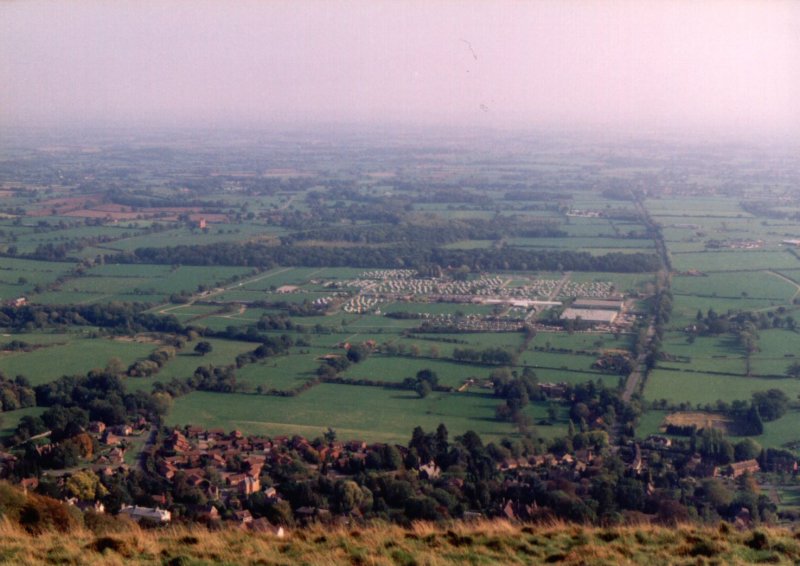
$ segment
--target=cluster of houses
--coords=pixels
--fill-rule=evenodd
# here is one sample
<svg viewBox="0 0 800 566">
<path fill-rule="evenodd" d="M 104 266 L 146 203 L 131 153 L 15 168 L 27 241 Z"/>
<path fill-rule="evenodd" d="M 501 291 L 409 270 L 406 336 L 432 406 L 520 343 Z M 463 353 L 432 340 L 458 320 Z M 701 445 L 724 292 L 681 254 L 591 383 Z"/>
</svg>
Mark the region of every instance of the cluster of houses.
<svg viewBox="0 0 800 566">
<path fill-rule="evenodd" d="M 763 471 L 768 472 L 798 474 L 798 462 L 794 458 L 783 460 L 768 462 L 765 469 L 764 464 L 755 459 L 750 459 L 723 465 L 715 465 L 704 459 L 699 453 L 694 453 L 686 463 L 686 468 L 693 477 L 700 478 L 711 477 L 731 480 L 735 480 L 747 474 L 754 475 Z M 659 453 L 659 461 L 663 463 L 663 452 L 673 450 L 673 440 L 668 436 L 655 434 L 648 437 L 640 443 L 634 445 L 634 457 L 631 467 L 636 473 L 643 473 L 647 468 L 649 457 L 654 453 Z"/>
<path fill-rule="evenodd" d="M 410 269 L 380 269 L 378 270 L 373 270 L 362 273 L 360 277 L 364 279 L 384 280 L 385 279 L 409 279 L 417 277 L 417 271 Z"/>
<path fill-rule="evenodd" d="M 322 297 L 315 298 L 312 304 L 316 307 L 321 309 L 326 308 L 333 302 L 334 298 L 331 296 L 324 296 Z"/>
<path fill-rule="evenodd" d="M 441 278 L 425 278 L 407 277 L 403 272 L 402 276 L 396 277 L 391 275 L 383 278 L 368 278 L 365 273 L 359 278 L 342 282 L 341 286 L 359 289 L 361 293 L 394 296 L 448 295 L 468 295 L 483 294 L 504 285 L 504 280 L 498 277 L 482 277 L 478 279 L 469 281 L 463 281 Z"/>
<path fill-rule="evenodd" d="M 421 277 L 413 270 L 371 270 L 363 273 L 356 279 L 326 282 L 325 287 L 330 288 L 355 290 L 355 294 L 346 298 L 339 306 L 343 312 L 354 314 L 374 313 L 380 316 L 379 304 L 389 302 L 419 302 L 423 303 L 442 302 L 463 304 L 508 305 L 525 311 L 521 318 L 534 315 L 539 311 L 556 306 L 560 306 L 562 302 L 549 300 L 554 296 L 610 299 L 616 297 L 614 284 L 607 282 L 575 282 L 563 279 L 514 278 L 488 275 L 468 281 L 439 277 Z M 340 292 L 313 299 L 313 304 L 320 308 L 328 308 L 340 302 L 335 297 L 348 294 Z M 277 290 L 283 293 L 294 293 L 303 290 L 291 285 L 284 285 Z M 507 328 L 507 324 L 499 331 L 512 331 L 520 328 Z M 485 330 L 468 328 L 466 330 Z M 485 331 L 492 331 L 488 326 Z M 613 320 L 605 322 L 611 324 Z"/>
<path fill-rule="evenodd" d="M 210 501 L 221 501 L 229 508 L 240 509 L 234 513 L 234 519 L 246 527 L 255 520 L 241 505 L 248 496 L 260 491 L 275 501 L 281 499 L 280 486 L 261 484 L 268 475 L 265 471 L 275 466 L 290 465 L 298 454 L 306 462 L 318 462 L 308 466 L 332 477 L 346 477 L 363 468 L 370 451 L 382 451 L 384 444 L 369 445 L 363 441 L 313 443 L 300 436 L 270 438 L 244 435 L 238 431 L 206 430 L 196 427 L 172 430 L 157 451 L 157 469 L 167 480 L 174 480 L 179 472 L 188 484 L 203 491 Z M 551 453 L 520 457 L 509 457 L 496 464 L 499 471 L 506 472 L 525 469 L 544 471 L 576 481 L 602 464 L 603 455 L 587 448 L 560 455 Z M 626 449 L 626 469 L 641 477 L 645 477 L 652 454 L 673 450 L 672 438 L 661 435 L 652 435 L 640 443 L 633 444 Z M 724 466 L 712 466 L 696 453 L 686 464 L 694 477 L 719 477 L 733 480 L 747 473 L 754 474 L 761 470 L 758 460 L 749 460 Z M 293 511 L 299 520 L 324 520 L 330 513 L 324 509 L 298 508 Z M 432 479 L 440 478 L 441 470 L 432 462 L 419 464 L 420 476 Z M 567 384 L 541 384 L 550 397 L 564 396 Z M 130 515 L 153 518 L 153 513 L 162 510 L 133 507 L 124 512 Z M 525 518 L 530 510 L 519 509 L 512 506 L 503 511 L 510 518 Z M 209 506 L 206 519 L 213 520 L 219 517 L 215 507 Z M 403 459 L 409 450 L 399 444 L 396 448 Z M 793 462 L 793 471 L 797 473 L 797 463 Z M 458 478 L 449 478 L 455 482 L 463 481 Z M 648 485 L 648 492 L 656 488 Z"/>
<path fill-rule="evenodd" d="M 248 511 L 242 509 L 243 502 L 254 493 L 262 492 L 268 499 L 280 500 L 279 487 L 265 480 L 265 468 L 291 465 L 298 454 L 307 462 L 321 462 L 309 465 L 313 468 L 325 465 L 325 474 L 347 476 L 355 469 L 362 469 L 369 450 L 376 447 L 361 441 L 335 442 L 314 446 L 307 439 L 297 436 L 291 438 L 283 436 L 274 437 L 246 436 L 237 431 L 227 433 L 221 430 L 205 430 L 198 427 L 187 427 L 183 429 L 174 429 L 157 449 L 156 470 L 167 480 L 174 481 L 179 473 L 188 485 L 201 491 L 209 501 L 218 501 L 230 508 L 237 509 L 236 520 L 248 526 L 252 519 Z M 209 505 L 203 517 L 206 521 L 218 518 L 215 507 Z M 301 519 L 305 516 L 303 510 L 294 510 Z"/>
<path fill-rule="evenodd" d="M 589 210 L 571 209 L 565 215 L 569 217 L 588 218 L 600 218 L 604 216 L 604 211 L 600 210 Z"/>
<path fill-rule="evenodd" d="M 562 296 L 607 297 L 614 295 L 614 285 L 609 282 L 578 282 L 549 279 L 491 276 L 483 276 L 474 280 L 464 281 L 445 278 L 417 278 L 410 275 L 411 270 L 387 270 L 363 273 L 359 278 L 336 283 L 337 287 L 348 287 L 357 289 L 363 294 L 391 299 L 405 299 L 410 300 L 415 297 L 425 296 L 428 300 L 444 300 L 457 296 L 461 302 L 480 302 L 480 298 L 493 297 L 503 299 L 513 298 L 532 299 L 540 299 L 557 293 Z"/>
<path fill-rule="evenodd" d="M 344 478 L 364 469 L 370 452 L 381 452 L 386 446 L 358 441 L 309 441 L 301 436 L 278 437 L 247 436 L 237 431 L 209 430 L 189 426 L 171 430 L 156 448 L 155 469 L 164 479 L 200 490 L 210 503 L 194 510 L 196 518 L 213 523 L 222 520 L 219 508 L 227 508 L 226 518 L 244 528 L 283 537 L 284 530 L 269 523 L 266 519 L 253 517 L 243 504 L 252 494 L 261 493 L 269 500 L 281 501 L 280 485 L 272 485 L 269 472 L 277 467 L 293 465 L 296 458 L 301 457 L 308 467 L 333 478 Z M 549 453 L 520 457 L 510 456 L 495 464 L 500 472 L 532 470 L 551 478 L 561 477 L 574 482 L 591 475 L 602 466 L 603 454 L 585 448 L 562 454 Z M 648 465 L 653 454 L 658 454 L 662 467 L 666 461 L 662 456 L 674 449 L 672 438 L 662 435 L 651 435 L 645 440 L 622 449 L 626 470 L 640 477 L 647 477 Z M 762 465 L 755 459 L 715 467 L 696 453 L 685 464 L 693 477 L 717 477 L 730 480 L 761 471 Z M 171 523 L 174 515 L 170 494 L 151 494 L 156 507 L 124 506 L 119 513 L 133 520 L 161 524 Z M 308 507 L 293 509 L 294 516 L 302 522 L 336 520 L 328 510 Z M 92 432 L 107 440 L 113 440 L 135 432 L 134 428 L 106 427 L 99 423 L 92 423 Z M 526 519 L 536 515 L 537 509 L 520 507 L 517 502 L 507 501 L 502 511 L 508 519 Z M 417 467 L 421 478 L 441 479 L 441 470 L 434 462 L 422 463 Z M 567 384 L 541 384 L 550 397 L 564 396 Z M 99 502 L 67 501 L 85 510 L 101 513 L 105 510 Z M 21 481 L 23 488 L 33 490 L 39 485 L 36 477 Z M 523 477 L 512 473 L 505 475 L 504 483 L 519 481 Z M 463 479 L 449 476 L 446 481 L 463 488 Z M 408 454 L 408 448 L 397 444 L 396 449 L 403 460 Z M 793 460 L 785 471 L 798 473 L 797 461 Z M 648 494 L 657 488 L 648 483 Z"/>
<path fill-rule="evenodd" d="M 478 315 L 474 315 L 458 316 L 450 314 L 438 314 L 425 316 L 426 322 L 426 326 L 451 329 L 458 332 L 517 332 L 523 329 L 525 323 L 522 319 L 506 317 L 489 317 Z"/>
<path fill-rule="evenodd" d="M 382 299 L 374 296 L 362 295 L 356 295 L 349 300 L 342 304 L 341 309 L 342 311 L 353 314 L 363 314 L 372 311 L 378 304 L 382 302 Z"/>
<path fill-rule="evenodd" d="M 133 426 L 127 424 L 110 427 L 99 421 L 91 422 L 83 435 L 94 437 L 98 442 L 98 450 L 92 454 L 92 462 L 91 469 L 98 474 L 109 476 L 119 472 L 126 472 L 129 468 L 124 459 L 126 451 L 132 437 L 144 434 L 149 427 L 149 423 L 145 419 L 141 419 Z M 10 453 L 0 453 L 0 469 L 13 470 L 18 459 Z M 46 456 L 54 450 L 56 445 L 49 442 L 34 442 L 33 449 L 41 456 Z M 26 478 L 22 480 L 23 487 L 37 488 L 38 482 L 37 478 Z M 36 441 L 50 437 L 50 431 L 29 438 L 30 441 Z M 62 480 L 67 476 L 62 474 Z M 29 487 L 26 482 L 32 482 Z"/>
<path fill-rule="evenodd" d="M 712 239 L 705 242 L 705 247 L 709 249 L 726 249 L 747 250 L 760 249 L 764 247 L 765 243 L 763 240 L 751 240 L 745 239 L 723 240 Z"/>
<path fill-rule="evenodd" d="M 280 486 L 262 486 L 259 478 L 265 476 L 263 468 L 293 463 L 291 452 L 298 454 L 306 461 L 313 460 L 325 463 L 309 465 L 333 477 L 346 477 L 363 466 L 369 452 L 383 450 L 384 444 L 369 445 L 363 441 L 333 442 L 312 445 L 307 439 L 297 436 L 291 438 L 283 436 L 271 438 L 244 435 L 237 431 L 226 433 L 221 430 L 203 430 L 196 426 L 183 429 L 174 429 L 158 449 L 157 469 L 167 480 L 174 480 L 180 472 L 188 484 L 202 490 L 209 500 L 223 502 L 226 506 L 240 509 L 234 515 L 235 520 L 248 527 L 255 521 L 247 510 L 241 510 L 241 503 L 250 495 L 261 490 L 269 498 L 280 500 Z M 560 456 L 548 454 L 516 458 L 510 457 L 495 465 L 502 471 L 544 468 L 566 472 L 576 479 L 602 459 L 591 450 L 587 449 Z M 147 517 L 156 521 L 156 514 L 164 518 L 158 522 L 169 522 L 169 512 L 156 508 L 129 507 L 122 511 L 136 519 Z M 301 507 L 294 510 L 295 517 L 302 521 L 333 519 L 330 512 L 324 509 Z M 422 478 L 435 479 L 441 477 L 441 470 L 434 462 L 420 463 L 418 470 Z M 220 518 L 215 508 L 209 505 L 203 519 L 212 520 Z M 408 451 L 407 447 L 396 445 L 400 457 L 405 457 Z M 463 488 L 463 479 L 456 477 L 447 479 Z M 521 516 L 517 512 L 506 514 L 511 518 Z M 308 452 L 314 452 L 314 458 L 308 458 Z"/>
<path fill-rule="evenodd" d="M 244 498 L 262 490 L 260 479 L 262 469 L 266 463 L 272 446 L 270 441 L 258 438 L 246 439 L 239 433 L 225 434 L 220 431 L 203 431 L 199 429 L 187 429 L 186 434 L 176 429 L 163 442 L 159 450 L 157 462 L 157 470 L 166 480 L 171 480 L 179 473 L 184 473 L 187 484 L 193 487 L 198 488 L 211 500 L 231 500 L 240 496 Z M 215 469 L 218 479 L 209 477 L 209 469 Z M 269 495 L 275 495 L 273 490 Z"/>
</svg>

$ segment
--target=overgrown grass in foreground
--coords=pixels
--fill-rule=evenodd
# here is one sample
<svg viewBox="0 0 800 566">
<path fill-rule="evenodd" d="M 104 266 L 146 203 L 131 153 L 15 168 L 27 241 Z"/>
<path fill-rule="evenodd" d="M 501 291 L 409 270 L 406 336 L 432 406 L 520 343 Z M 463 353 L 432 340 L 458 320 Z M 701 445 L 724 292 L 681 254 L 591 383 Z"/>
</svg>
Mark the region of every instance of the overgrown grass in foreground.
<svg viewBox="0 0 800 566">
<path fill-rule="evenodd" d="M 800 560 L 800 535 L 784 529 L 767 528 L 739 533 L 725 524 L 718 528 L 683 525 L 675 528 L 644 526 L 600 528 L 563 524 L 521 526 L 502 521 L 485 521 L 444 526 L 418 524 L 408 529 L 390 525 L 344 528 L 316 526 L 291 532 L 283 539 L 236 529 L 209 532 L 202 528 L 177 527 L 157 530 L 142 530 L 135 526 L 116 532 L 97 534 L 81 527 L 68 533 L 46 532 L 34 537 L 6 520 L 0 527 L 0 562 L 19 564 L 287 564 L 333 565 L 338 564 L 410 565 L 415 564 L 532 564 L 547 563 L 608 565 L 629 564 L 792 564 Z"/>
</svg>

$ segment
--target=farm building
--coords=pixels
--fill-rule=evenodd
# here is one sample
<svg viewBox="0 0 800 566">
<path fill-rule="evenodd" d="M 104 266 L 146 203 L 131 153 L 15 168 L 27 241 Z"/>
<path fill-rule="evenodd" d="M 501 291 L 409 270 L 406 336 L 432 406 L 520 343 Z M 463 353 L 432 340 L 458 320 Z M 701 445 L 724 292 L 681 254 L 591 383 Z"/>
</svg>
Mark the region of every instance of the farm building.
<svg viewBox="0 0 800 566">
<path fill-rule="evenodd" d="M 726 476 L 735 479 L 747 473 L 756 473 L 760 471 L 760 467 L 758 461 L 754 459 L 746 460 L 747 461 L 738 462 L 725 466 L 717 466 L 714 470 L 714 477 Z"/>
<path fill-rule="evenodd" d="M 585 322 L 601 324 L 612 324 L 616 319 L 619 313 L 613 310 L 589 309 L 571 308 L 567 308 L 560 317 L 564 320 L 575 320 L 579 318 Z"/>
<path fill-rule="evenodd" d="M 576 309 L 591 309 L 614 310 L 620 311 L 623 306 L 623 300 L 582 299 L 577 299 L 572 303 L 572 307 Z"/>
</svg>

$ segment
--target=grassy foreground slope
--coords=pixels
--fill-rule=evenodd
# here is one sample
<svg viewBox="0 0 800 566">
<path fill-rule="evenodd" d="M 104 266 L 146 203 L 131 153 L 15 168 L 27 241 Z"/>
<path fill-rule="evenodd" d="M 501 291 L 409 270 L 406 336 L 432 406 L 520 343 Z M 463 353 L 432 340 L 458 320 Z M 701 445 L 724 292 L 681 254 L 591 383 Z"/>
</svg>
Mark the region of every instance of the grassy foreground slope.
<svg viewBox="0 0 800 566">
<path fill-rule="evenodd" d="M 409 529 L 387 525 L 333 529 L 321 526 L 292 531 L 284 539 L 237 529 L 210 532 L 202 528 L 175 527 L 157 530 L 144 530 L 131 526 L 120 532 L 97 534 L 86 528 L 75 529 L 68 533 L 46 532 L 33 536 L 6 520 L 0 527 L 0 562 L 15 564 L 175 564 L 185 565 L 218 564 L 323 565 L 346 564 L 383 565 L 510 564 L 581 564 L 604 565 L 639 564 L 795 564 L 800 558 L 800 544 L 796 534 L 784 529 L 767 529 L 739 532 L 724 524 L 718 528 L 683 525 L 676 527 L 633 526 L 612 528 L 601 528 L 564 524 L 524 526 L 501 521 L 486 521 L 445 526 L 418 523 Z"/>
<path fill-rule="evenodd" d="M 120 565 L 143 564 L 187 565 L 225 564 L 230 565 L 406 565 L 493 564 L 581 564 L 604 565 L 637 564 L 796 564 L 800 562 L 800 532 L 778 527 L 761 527 L 740 532 L 725 522 L 714 526 L 693 525 L 659 526 L 644 523 L 615 527 L 594 527 L 560 522 L 521 524 L 500 520 L 482 520 L 470 522 L 416 523 L 408 527 L 383 523 L 358 524 L 356 519 L 351 526 L 312 525 L 304 528 L 289 528 L 281 538 L 270 532 L 255 532 L 230 525 L 214 531 L 197 524 L 182 524 L 146 529 L 129 520 L 91 512 L 82 513 L 77 508 L 39 494 L 27 493 L 5 482 L 0 482 L 0 564 L 27 564 Z"/>
</svg>

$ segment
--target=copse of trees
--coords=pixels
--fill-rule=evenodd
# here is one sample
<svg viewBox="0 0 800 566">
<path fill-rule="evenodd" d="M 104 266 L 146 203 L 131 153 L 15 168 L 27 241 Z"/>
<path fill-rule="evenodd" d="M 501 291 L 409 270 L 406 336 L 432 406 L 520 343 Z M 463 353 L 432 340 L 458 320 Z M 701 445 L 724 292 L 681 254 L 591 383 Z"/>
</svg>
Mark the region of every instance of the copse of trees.
<svg viewBox="0 0 800 566">
<path fill-rule="evenodd" d="M 784 316 L 781 307 L 776 311 L 760 312 L 738 311 L 729 311 L 725 313 L 718 313 L 711 307 L 705 314 L 699 309 L 696 315 L 694 323 L 689 327 L 689 335 L 716 336 L 728 333 L 735 333 L 740 340 L 743 333 L 747 333 L 757 338 L 757 331 L 773 328 L 784 328 L 791 331 L 795 330 L 797 326 L 795 319 L 789 314 Z"/>
<path fill-rule="evenodd" d="M 352 344 L 347 350 L 346 358 L 353 363 L 359 363 L 367 359 L 373 350 L 370 345 L 366 343 L 359 344 Z"/>
<path fill-rule="evenodd" d="M 110 425 L 122 424 L 131 419 L 141 416 L 156 420 L 166 413 L 167 407 L 162 400 L 144 391 L 126 392 L 121 379 L 116 375 L 100 370 L 93 370 L 82 376 L 65 376 L 54 381 L 35 387 L 36 405 L 47 407 L 61 406 L 66 408 L 77 407 L 87 412 L 91 420 L 98 420 Z"/>
<path fill-rule="evenodd" d="M 602 382 L 586 381 L 587 382 L 568 387 L 564 398 L 569 399 L 570 409 L 570 420 L 584 430 L 597 426 L 604 428 L 619 424 L 630 430 L 632 424 L 635 423 L 641 412 L 641 407 L 635 402 L 626 402 L 621 399 L 616 390 L 606 387 Z"/>
<path fill-rule="evenodd" d="M 7 376 L 1 369 L 0 371 L 0 411 L 11 411 L 22 408 L 34 406 L 36 402 L 35 393 L 26 377 L 19 375 L 12 379 Z"/>
<path fill-rule="evenodd" d="M 268 336 L 263 339 L 262 344 L 252 351 L 240 354 L 236 357 L 235 364 L 238 369 L 249 363 L 253 363 L 266 358 L 276 356 L 288 354 L 290 348 L 294 345 L 294 341 L 288 336 L 284 334 L 278 337 Z"/>
<path fill-rule="evenodd" d="M 174 346 L 164 346 L 156 349 L 144 360 L 138 360 L 134 362 L 127 368 L 126 373 L 129 377 L 149 377 L 158 373 L 168 361 L 175 357 L 177 350 Z"/>
<path fill-rule="evenodd" d="M 350 360 L 345 356 L 333 355 L 329 355 L 324 358 L 323 362 L 317 370 L 316 374 L 320 377 L 334 377 L 339 373 L 345 371 L 351 364 Z"/>
<path fill-rule="evenodd" d="M 499 420 L 516 422 L 518 424 L 524 424 L 522 410 L 528 405 L 530 400 L 541 400 L 543 397 L 540 392 L 536 375 L 530 368 L 525 368 L 522 375 L 518 376 L 516 371 L 512 372 L 507 368 L 501 368 L 492 372 L 490 376 L 495 396 L 503 399 L 504 403 L 496 407 L 496 415 Z"/>
<path fill-rule="evenodd" d="M 789 407 L 789 397 L 781 390 L 773 388 L 763 392 L 756 392 L 752 394 L 752 405 L 756 407 L 762 419 L 766 422 L 774 421 L 782 417 L 787 411 Z"/>
<path fill-rule="evenodd" d="M 231 393 L 237 391 L 237 385 L 234 366 L 228 366 L 219 367 L 209 366 L 200 366 L 195 371 L 191 377 L 187 379 L 187 385 L 193 389 L 205 391 L 209 391 L 225 393 Z"/>
<path fill-rule="evenodd" d="M 438 375 L 433 371 L 427 368 L 417 371 L 415 378 L 406 378 L 403 382 L 403 388 L 415 391 L 421 399 L 427 397 L 431 392 L 437 388 L 438 384 Z"/>
</svg>

